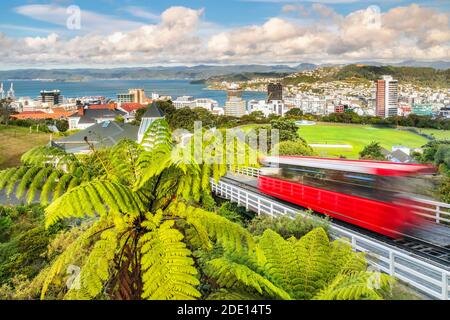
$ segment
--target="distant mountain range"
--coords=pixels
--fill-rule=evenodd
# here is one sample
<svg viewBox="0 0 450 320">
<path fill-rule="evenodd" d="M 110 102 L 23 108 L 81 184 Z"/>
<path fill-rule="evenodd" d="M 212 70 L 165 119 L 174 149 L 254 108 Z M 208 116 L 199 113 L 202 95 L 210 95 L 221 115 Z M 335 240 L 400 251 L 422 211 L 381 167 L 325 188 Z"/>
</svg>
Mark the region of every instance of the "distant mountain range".
<svg viewBox="0 0 450 320">
<path fill-rule="evenodd" d="M 0 71 L 0 79 L 5 80 L 25 80 L 46 79 L 68 81 L 104 80 L 108 79 L 131 80 L 148 80 L 152 79 L 159 80 L 199 80 L 228 75 L 248 73 L 259 74 L 286 74 L 315 69 L 322 66 L 331 66 L 328 64 L 319 65 L 308 63 L 301 63 L 295 66 L 279 65 L 230 65 L 226 66 L 206 65 L 199 65 L 191 67 L 184 66 L 166 67 L 147 67 L 125 68 L 97 69 L 88 68 L 72 69 L 23 69 Z M 420 61 L 405 61 L 403 62 L 389 65 L 398 66 L 429 67 L 439 69 L 446 69 L 450 68 L 450 61 L 418 62 Z M 359 62 L 356 64 L 375 65 L 373 66 L 388 65 L 376 62 Z"/>
</svg>

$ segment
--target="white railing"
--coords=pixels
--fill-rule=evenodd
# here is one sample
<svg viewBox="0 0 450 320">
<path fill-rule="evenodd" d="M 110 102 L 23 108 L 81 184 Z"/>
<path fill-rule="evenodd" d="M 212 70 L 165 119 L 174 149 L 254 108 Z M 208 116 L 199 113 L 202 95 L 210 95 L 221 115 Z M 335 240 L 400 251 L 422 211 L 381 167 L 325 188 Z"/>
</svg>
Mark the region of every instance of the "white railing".
<svg viewBox="0 0 450 320">
<path fill-rule="evenodd" d="M 233 168 L 230 166 L 228 166 L 229 171 L 240 174 L 253 177 L 259 177 L 260 175 L 260 170 L 259 168 L 247 167 L 237 167 Z"/>
<path fill-rule="evenodd" d="M 355 250 L 367 253 L 367 259 L 371 265 L 381 271 L 394 276 L 435 299 L 449 300 L 449 287 L 450 271 L 431 262 L 427 261 L 415 256 L 408 252 L 386 244 L 382 242 L 337 225 L 331 224 L 330 227 L 331 234 L 336 238 L 344 237 L 349 239 Z M 296 209 L 287 205 L 279 203 L 261 194 L 247 190 L 233 184 L 220 181 L 217 183 L 211 180 L 212 191 L 222 198 L 227 199 L 256 213 L 259 215 L 264 214 L 272 216 L 279 216 L 283 215 L 292 217 L 299 214 L 304 214 Z M 313 216 L 305 216 L 312 219 L 318 219 Z"/>
<path fill-rule="evenodd" d="M 439 224 L 450 225 L 450 204 L 429 200 L 425 199 L 415 198 L 413 199 L 419 204 L 413 207 L 417 209 L 416 215 L 417 214 L 424 217 L 429 220 Z M 261 169 L 257 168 L 245 167 L 235 168 L 233 171 L 230 166 L 230 171 L 240 174 L 253 177 L 259 177 L 261 173 Z"/>
<path fill-rule="evenodd" d="M 438 202 L 430 200 L 424 199 L 417 199 L 413 199 L 420 204 L 414 207 L 418 209 L 417 214 L 422 216 L 429 220 L 433 221 L 440 224 L 450 225 L 450 204 Z"/>
</svg>

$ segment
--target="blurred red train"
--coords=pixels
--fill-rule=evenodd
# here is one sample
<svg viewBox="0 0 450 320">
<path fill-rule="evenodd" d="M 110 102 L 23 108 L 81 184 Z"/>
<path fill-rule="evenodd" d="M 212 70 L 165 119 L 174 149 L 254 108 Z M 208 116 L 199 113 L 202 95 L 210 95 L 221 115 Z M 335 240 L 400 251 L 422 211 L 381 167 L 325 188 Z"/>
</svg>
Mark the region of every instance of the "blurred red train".
<svg viewBox="0 0 450 320">
<path fill-rule="evenodd" d="M 424 221 L 419 215 L 413 213 L 414 196 L 429 196 L 432 189 L 435 170 L 432 166 L 413 164 L 403 164 L 387 162 L 338 159 L 329 159 L 310 157 L 301 157 L 283 156 L 281 157 L 264 157 L 261 162 L 268 167 L 262 170 L 262 174 L 259 179 L 259 190 L 263 193 L 298 205 L 369 230 L 394 238 L 402 237 Z"/>
</svg>

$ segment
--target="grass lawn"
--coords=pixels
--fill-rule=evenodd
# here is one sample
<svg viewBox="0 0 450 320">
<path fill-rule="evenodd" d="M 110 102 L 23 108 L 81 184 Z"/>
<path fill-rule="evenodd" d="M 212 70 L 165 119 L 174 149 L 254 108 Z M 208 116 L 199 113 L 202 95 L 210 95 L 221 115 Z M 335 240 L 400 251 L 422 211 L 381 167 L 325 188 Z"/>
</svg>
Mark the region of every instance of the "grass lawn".
<svg viewBox="0 0 450 320">
<path fill-rule="evenodd" d="M 411 132 L 387 128 L 379 128 L 363 125 L 353 125 L 328 123 L 320 123 L 313 126 L 304 126 L 300 127 L 299 132 L 300 136 L 306 139 L 307 142 L 311 144 L 350 145 L 354 147 L 352 149 L 340 148 L 313 148 L 319 155 L 325 157 L 338 157 L 342 155 L 348 158 L 358 158 L 361 150 L 368 144 L 373 141 L 379 142 L 381 146 L 391 151 L 393 146 L 400 145 L 412 148 L 417 148 L 422 146 L 428 142 L 427 139 Z"/>
<path fill-rule="evenodd" d="M 29 128 L 13 126 L 8 126 L 0 125 L 0 170 L 9 167 L 15 166 L 19 164 L 21 155 L 33 147 L 42 146 L 48 143 L 50 138 L 50 134 L 44 133 L 35 133 L 37 132 L 30 133 Z"/>
<path fill-rule="evenodd" d="M 450 140 L 450 130 L 445 130 L 429 129 L 425 129 L 417 128 L 417 129 L 419 132 L 434 136 L 436 139 L 443 140 Z"/>
</svg>

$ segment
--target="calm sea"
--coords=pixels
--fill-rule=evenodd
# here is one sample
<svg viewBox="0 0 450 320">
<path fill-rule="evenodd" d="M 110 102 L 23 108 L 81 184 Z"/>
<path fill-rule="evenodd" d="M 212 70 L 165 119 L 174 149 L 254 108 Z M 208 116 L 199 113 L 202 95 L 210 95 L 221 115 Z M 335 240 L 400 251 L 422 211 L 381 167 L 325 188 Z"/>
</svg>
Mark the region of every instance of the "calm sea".
<svg viewBox="0 0 450 320">
<path fill-rule="evenodd" d="M 175 98 L 179 96 L 188 95 L 197 98 L 210 98 L 218 101 L 220 106 L 223 106 L 226 100 L 226 92 L 217 90 L 207 90 L 203 84 L 192 84 L 186 80 L 92 80 L 94 81 L 76 82 L 65 82 L 33 81 L 14 81 L 14 86 L 16 97 L 38 97 L 41 90 L 50 90 L 59 89 L 64 97 L 73 98 L 87 96 L 103 96 L 109 98 L 115 99 L 117 94 L 125 92 L 130 88 L 144 88 L 147 95 L 149 96 L 153 93 L 158 93 L 162 95 L 169 95 Z M 247 101 L 253 99 L 261 100 L 266 98 L 266 93 L 260 92 L 244 92 L 242 97 Z M 9 89 L 11 81 L 2 81 L 6 92 Z"/>
</svg>

